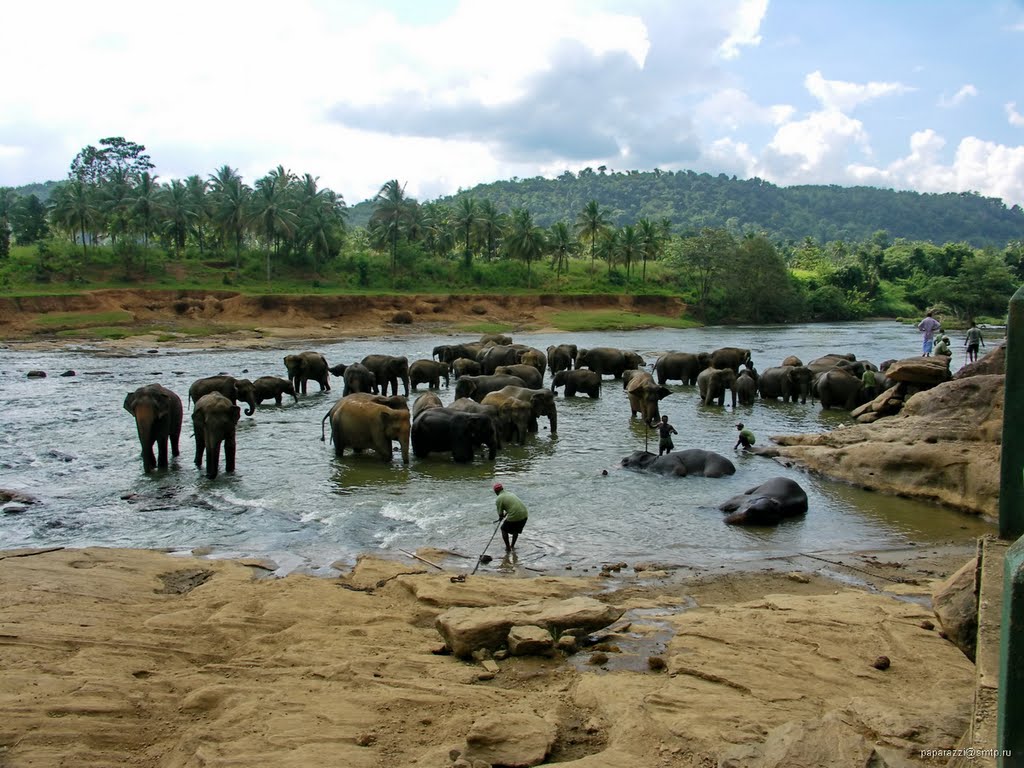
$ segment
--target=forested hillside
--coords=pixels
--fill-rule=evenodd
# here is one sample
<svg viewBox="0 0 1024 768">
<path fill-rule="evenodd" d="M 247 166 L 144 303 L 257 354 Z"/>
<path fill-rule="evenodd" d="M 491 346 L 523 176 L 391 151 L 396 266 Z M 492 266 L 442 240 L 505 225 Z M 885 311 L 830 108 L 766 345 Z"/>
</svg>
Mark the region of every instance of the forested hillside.
<svg viewBox="0 0 1024 768">
<path fill-rule="evenodd" d="M 763 233 L 776 243 L 799 242 L 809 237 L 819 242 L 839 241 L 858 242 L 883 229 L 893 238 L 938 242 L 964 242 L 977 247 L 1004 247 L 1009 241 L 1024 239 L 1024 210 L 1019 206 L 1007 207 L 1001 200 L 970 193 L 925 194 L 867 187 L 812 186 L 780 187 L 756 178 L 747 180 L 685 171 L 604 172 L 585 169 L 577 175 L 567 171 L 556 179 L 534 178 L 485 183 L 438 201 L 450 203 L 463 196 L 490 200 L 501 213 L 521 207 L 531 211 L 538 225 L 547 227 L 558 221 L 572 222 L 588 201 L 595 200 L 610 213 L 611 223 L 619 226 L 645 218 L 652 221 L 670 220 L 673 234 L 690 234 L 707 227 L 726 229 L 734 234 Z M 371 201 L 350 208 L 349 224 L 365 227 L 373 210 Z"/>
</svg>

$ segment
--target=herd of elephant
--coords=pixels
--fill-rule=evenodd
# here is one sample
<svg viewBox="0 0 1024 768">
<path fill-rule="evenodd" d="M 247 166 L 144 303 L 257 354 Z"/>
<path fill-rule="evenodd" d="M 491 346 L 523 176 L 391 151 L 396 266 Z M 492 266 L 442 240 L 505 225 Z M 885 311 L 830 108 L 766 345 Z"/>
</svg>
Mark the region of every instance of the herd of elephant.
<svg viewBox="0 0 1024 768">
<path fill-rule="evenodd" d="M 758 374 L 748 349 L 725 347 L 709 353 L 668 352 L 657 358 L 650 370 L 637 352 L 607 347 L 581 349 L 571 344 L 552 345 L 544 352 L 495 333 L 474 342 L 438 345 L 430 358 L 408 362 L 407 357 L 375 354 L 354 363 L 331 366 L 320 352 L 309 351 L 284 357 L 287 379 L 269 375 L 253 380 L 222 375 L 198 379 L 189 389 L 198 468 L 206 457 L 206 476 L 216 478 L 222 445 L 225 453 L 225 472 L 235 470 L 235 429 L 242 414 L 238 402 L 246 403 L 245 415 L 252 415 L 259 404 L 272 398 L 278 406 L 286 395 L 296 400 L 314 380 L 323 392 L 331 390 L 331 376 L 343 379 L 343 393 L 321 420 L 321 440 L 328 421 L 336 455 L 372 450 L 386 462 L 392 460 L 394 442 L 398 443 L 403 463 L 408 464 L 410 450 L 419 459 L 434 453 L 450 453 L 455 462 L 469 462 L 482 445 L 491 460 L 505 443 L 523 444 L 538 428 L 538 418 L 547 417 L 550 434 L 557 434 L 556 389 L 563 388 L 565 397 L 599 397 L 606 375 L 622 381 L 633 416 L 639 415 L 648 425 L 660 418 L 659 401 L 673 392 L 665 384 L 697 385 L 701 404 L 723 406 L 728 391 L 733 404 L 752 404 L 755 397 L 805 403 L 808 397 L 818 397 L 823 407 L 854 408 L 865 399 L 861 376 L 866 368 L 879 369 L 848 354 L 830 354 L 805 364 L 792 356 Z M 168 450 L 176 457 L 184 410 L 179 396 L 160 384 L 150 384 L 128 394 L 123 405 L 135 418 L 145 471 L 168 466 Z M 623 466 L 676 475 L 714 473 L 714 454 L 694 449 L 657 458 L 643 451 L 622 459 Z M 433 391 L 455 379 L 454 401 L 446 407 L 434 391 L 422 393 L 409 408 L 409 393 L 422 383 Z M 884 373 L 877 373 L 879 387 L 885 386 Z M 550 388 L 543 386 L 546 372 L 550 371 Z"/>
</svg>

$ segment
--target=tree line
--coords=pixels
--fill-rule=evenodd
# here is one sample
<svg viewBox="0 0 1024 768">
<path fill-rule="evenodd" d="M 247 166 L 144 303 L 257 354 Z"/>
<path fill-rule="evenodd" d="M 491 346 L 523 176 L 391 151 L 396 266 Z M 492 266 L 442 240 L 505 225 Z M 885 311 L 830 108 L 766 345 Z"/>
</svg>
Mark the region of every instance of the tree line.
<svg viewBox="0 0 1024 768">
<path fill-rule="evenodd" d="M 372 290 L 532 290 L 574 292 L 670 293 L 681 296 L 707 322 L 780 322 L 912 315 L 935 304 L 966 319 L 982 316 L 1001 317 L 1015 285 L 1024 279 L 1024 239 L 1012 240 L 1002 248 L 906 239 L 880 229 L 859 240 L 821 240 L 807 234 L 797 241 L 783 240 L 745 225 L 682 227 L 672 217 L 623 219 L 622 212 L 591 198 L 580 202 L 570 215 L 553 220 L 550 211 L 508 206 L 468 193 L 420 204 L 396 178 L 383 183 L 360 227 L 342 198 L 309 174 L 297 175 L 278 165 L 250 187 L 227 165 L 208 175 L 160 183 L 144 146 L 113 136 L 83 150 L 73 159 L 67 179 L 54 187 L 45 205 L 37 196 L 0 188 L 0 259 L 10 254 L 10 242 L 33 247 L 35 280 L 82 280 L 88 266 L 104 260 L 121 261 L 125 280 L 148 279 L 173 263 L 188 270 L 207 263 L 231 270 L 233 281 L 272 284 L 289 278 L 316 288 Z M 14 266 L 0 264 L 0 282 L 17 282 Z"/>
</svg>

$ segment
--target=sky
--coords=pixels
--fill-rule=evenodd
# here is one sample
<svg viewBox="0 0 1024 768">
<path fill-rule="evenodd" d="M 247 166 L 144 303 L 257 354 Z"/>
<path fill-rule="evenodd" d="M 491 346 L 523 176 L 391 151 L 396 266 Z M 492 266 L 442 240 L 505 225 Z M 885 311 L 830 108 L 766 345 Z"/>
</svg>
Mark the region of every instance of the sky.
<svg viewBox="0 0 1024 768">
<path fill-rule="evenodd" d="M 298 174 L 310 173 L 352 205 L 373 196 L 387 180 L 398 179 L 421 202 L 502 178 L 556 177 L 567 170 L 690 170 L 792 184 L 865 185 L 930 192 L 974 192 L 1024 206 L 1024 0 L 274 0 L 92 0 L 38 0 L 5 4 L 0 42 L 0 187 L 63 179 L 79 149 L 116 135 L 146 146 L 161 181 L 210 174 L 226 163 L 251 183 L 279 164 Z"/>
</svg>

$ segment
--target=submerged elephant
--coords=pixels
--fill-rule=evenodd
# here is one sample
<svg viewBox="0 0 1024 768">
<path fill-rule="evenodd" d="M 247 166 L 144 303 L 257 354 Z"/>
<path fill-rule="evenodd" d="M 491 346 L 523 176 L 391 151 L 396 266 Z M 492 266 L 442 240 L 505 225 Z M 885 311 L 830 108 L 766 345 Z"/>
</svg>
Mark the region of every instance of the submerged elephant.
<svg viewBox="0 0 1024 768">
<path fill-rule="evenodd" d="M 312 380 L 318 383 L 321 391 L 327 391 L 331 389 L 329 382 L 330 368 L 325 358 L 321 353 L 313 351 L 306 351 L 299 354 L 285 356 L 284 363 L 290 380 L 298 393 L 307 394 L 307 381 Z"/>
<path fill-rule="evenodd" d="M 249 405 L 244 415 L 251 416 L 255 411 L 257 402 L 254 383 L 247 379 L 237 379 L 231 376 L 219 375 L 196 380 L 190 387 L 188 398 L 193 403 L 197 402 L 203 396 L 212 392 L 218 392 L 235 403 L 241 400 Z"/>
<path fill-rule="evenodd" d="M 443 377 L 446 387 L 450 386 L 450 367 L 448 363 L 424 359 L 420 359 L 413 362 L 409 367 L 409 376 L 410 386 L 414 391 L 418 384 L 427 384 L 429 389 L 439 389 L 440 381 Z"/>
<path fill-rule="evenodd" d="M 412 447 L 414 455 L 418 458 L 426 458 L 430 453 L 441 452 L 450 452 L 454 461 L 464 463 L 472 461 L 477 446 L 482 444 L 488 447 L 488 459 L 494 460 L 498 445 L 498 438 L 493 419 L 486 414 L 464 412 L 441 407 L 429 409 L 419 415 L 412 424 Z"/>
<path fill-rule="evenodd" d="M 547 367 L 553 375 L 560 371 L 573 368 L 578 354 L 578 349 L 577 345 L 571 344 L 561 344 L 548 346 L 546 350 L 547 362 Z"/>
<path fill-rule="evenodd" d="M 797 365 L 785 365 L 766 369 L 759 376 L 758 388 L 762 399 L 773 399 L 781 397 L 783 402 L 797 402 L 797 398 L 804 404 L 811 392 L 813 373 L 808 367 Z"/>
<path fill-rule="evenodd" d="M 573 370 L 563 369 L 553 374 L 551 388 L 553 392 L 559 387 L 564 386 L 564 397 L 573 397 L 579 392 L 586 394 L 591 398 L 599 398 L 603 379 L 600 374 L 587 369 Z"/>
<path fill-rule="evenodd" d="M 725 524 L 762 526 L 775 525 L 785 518 L 803 515 L 808 511 L 808 498 L 806 493 L 798 483 L 788 478 L 774 477 L 728 500 L 719 506 L 720 511 L 731 513 L 724 519 Z"/>
<path fill-rule="evenodd" d="M 710 366 L 710 354 L 702 352 L 695 354 L 680 352 L 668 352 L 657 359 L 654 365 L 654 372 L 659 384 L 663 385 L 672 380 L 678 380 L 685 385 L 694 385 L 701 370 Z"/>
<path fill-rule="evenodd" d="M 481 344 L 486 344 L 491 343 L 497 345 L 513 345 L 513 339 L 507 335 L 499 333 L 486 333 L 481 335 L 479 342 Z"/>
<path fill-rule="evenodd" d="M 717 478 L 735 474 L 735 465 L 727 458 L 719 454 L 701 449 L 686 449 L 678 452 L 671 452 L 658 456 L 647 451 L 636 451 L 621 460 L 621 465 L 626 468 L 679 477 L 698 476 Z"/>
<path fill-rule="evenodd" d="M 475 358 L 480 364 L 483 375 L 489 375 L 494 374 L 497 367 L 517 364 L 520 350 L 513 346 L 509 345 L 494 345 L 483 348 Z"/>
<path fill-rule="evenodd" d="M 411 411 L 411 417 L 413 421 L 422 412 L 429 409 L 443 407 L 443 403 L 440 398 L 436 393 L 428 391 L 420 395 L 414 402 Z"/>
<path fill-rule="evenodd" d="M 462 357 L 456 359 L 451 365 L 452 370 L 457 381 L 462 375 L 480 375 L 482 370 L 480 365 L 476 360 L 468 358 Z"/>
<path fill-rule="evenodd" d="M 155 468 L 166 468 L 168 464 L 168 442 L 170 446 L 172 456 L 179 456 L 179 439 L 183 418 L 183 408 L 180 396 L 159 384 L 154 383 L 137 389 L 126 396 L 122 407 L 135 417 L 138 436 L 141 446 L 144 471 L 148 473 Z M 157 444 L 158 456 L 154 457 L 153 444 Z"/>
<path fill-rule="evenodd" d="M 360 362 L 374 374 L 377 386 L 381 394 L 387 395 L 390 387 L 393 394 L 398 395 L 398 380 L 402 382 L 404 390 L 403 395 L 408 398 L 410 390 L 410 379 L 408 359 L 403 356 L 378 355 L 365 356 Z"/>
<path fill-rule="evenodd" d="M 607 347 L 597 347 L 590 349 L 583 349 L 579 351 L 576 361 L 576 369 L 587 368 L 602 375 L 611 375 L 615 378 L 621 378 L 623 372 L 629 369 L 636 369 L 644 367 L 644 359 L 638 354 L 631 351 Z"/>
<path fill-rule="evenodd" d="M 631 417 L 639 414 L 646 425 L 660 419 L 659 404 L 660 400 L 671 394 L 671 390 L 664 386 L 657 383 L 651 374 L 643 370 L 631 378 L 626 388 L 631 410 Z"/>
<path fill-rule="evenodd" d="M 522 363 L 512 365 L 498 366 L 493 373 L 496 375 L 505 375 L 518 377 L 524 382 L 524 386 L 531 388 L 541 388 L 543 385 L 543 373 L 533 365 Z"/>
<path fill-rule="evenodd" d="M 195 463 L 196 467 L 202 467 L 205 451 L 206 465 L 206 475 L 210 480 L 217 477 L 219 466 L 221 445 L 224 445 L 225 472 L 234 472 L 236 457 L 236 427 L 240 417 L 240 408 L 219 392 L 212 392 L 199 398 L 194 406 L 192 417 L 196 446 Z"/>
<path fill-rule="evenodd" d="M 726 389 L 730 391 L 733 409 L 737 403 L 737 396 L 735 388 L 736 372 L 731 368 L 712 368 L 703 369 L 698 376 L 697 383 L 701 403 L 706 406 L 715 405 L 724 406 Z"/>
<path fill-rule="evenodd" d="M 288 394 L 297 402 L 297 395 L 292 383 L 279 377 L 273 376 L 258 377 L 253 383 L 256 403 L 259 405 L 265 400 L 274 399 L 277 406 L 282 404 L 283 395 Z"/>
<path fill-rule="evenodd" d="M 409 463 L 410 429 L 410 414 L 407 407 L 392 407 L 386 404 L 390 398 L 364 393 L 358 393 L 340 399 L 324 418 L 330 420 L 332 439 L 337 457 L 343 457 L 346 446 L 357 453 L 366 450 L 374 450 L 384 462 L 391 462 L 393 455 L 393 441 L 398 441 L 404 465 Z M 396 395 L 394 404 L 406 405 L 405 399 Z"/>
</svg>

